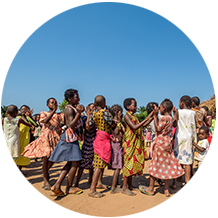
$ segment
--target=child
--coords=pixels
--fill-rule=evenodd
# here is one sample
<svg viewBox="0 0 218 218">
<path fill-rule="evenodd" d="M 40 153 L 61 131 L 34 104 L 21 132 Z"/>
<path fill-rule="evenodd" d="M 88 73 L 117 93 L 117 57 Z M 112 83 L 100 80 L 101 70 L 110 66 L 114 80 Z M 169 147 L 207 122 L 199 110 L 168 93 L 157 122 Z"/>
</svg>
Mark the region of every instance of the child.
<svg viewBox="0 0 218 218">
<path fill-rule="evenodd" d="M 192 142 L 193 140 L 197 141 L 196 131 L 195 112 L 192 110 L 190 110 L 192 105 L 191 98 L 186 95 L 181 97 L 179 104 L 179 106 L 181 110 L 177 111 L 179 112 L 179 118 L 176 132 L 175 137 L 174 148 L 174 152 L 175 156 L 179 162 L 182 166 L 185 166 L 185 180 L 186 184 L 190 179 L 192 174 L 192 168 L 194 153 L 193 154 Z M 175 181 L 174 179 L 174 183 L 173 187 L 175 188 L 176 186 Z"/>
<path fill-rule="evenodd" d="M 208 151 L 209 145 L 209 143 L 207 139 L 209 132 L 209 128 L 205 126 L 201 126 L 203 127 L 200 127 L 198 135 L 199 139 L 200 139 L 197 144 L 194 142 L 193 141 L 194 150 L 195 150 L 194 154 L 194 158 L 197 162 L 198 164 L 198 168 L 199 168 L 203 161 Z"/>
<path fill-rule="evenodd" d="M 150 123 L 152 119 L 151 118 L 153 114 L 153 112 L 149 114 L 149 115 L 146 119 L 139 123 L 139 122 L 135 114 L 137 110 L 137 103 L 135 99 L 133 98 L 128 98 L 124 100 L 124 107 L 127 111 L 126 110 L 126 115 L 124 117 L 124 122 L 126 130 L 123 136 L 122 146 L 124 151 L 124 155 L 123 180 L 123 188 L 122 193 L 130 196 L 134 196 L 136 194 L 132 192 L 133 188 L 132 183 L 132 176 L 135 175 L 142 175 L 144 166 L 144 144 L 142 136 L 142 127 L 144 127 Z"/>
<path fill-rule="evenodd" d="M 111 158 L 111 154 L 110 135 L 112 131 L 112 127 L 115 126 L 113 121 L 113 117 L 107 109 L 104 109 L 106 105 L 106 101 L 104 97 L 105 96 L 99 95 L 95 97 L 95 109 L 89 120 L 89 129 L 94 124 L 96 125 L 97 131 L 95 139 L 93 143 L 94 149 L 94 166 L 93 166 L 95 169 L 90 189 L 88 194 L 90 197 L 99 198 L 104 196 L 105 195 L 96 191 L 96 187 L 100 177 L 103 175 L 104 168 L 109 164 L 110 164 Z"/>
<path fill-rule="evenodd" d="M 173 119 L 171 116 L 171 112 L 173 108 L 173 103 L 169 99 L 165 99 L 160 105 L 160 111 L 162 118 L 158 121 L 158 107 L 154 106 L 154 123 L 156 131 L 156 136 L 154 142 L 154 146 L 153 155 L 148 171 L 150 175 L 150 186 L 146 187 L 141 185 L 139 186 L 139 190 L 143 193 L 149 195 L 154 195 L 154 186 L 155 178 L 163 179 L 165 183 L 164 193 L 166 197 L 170 197 L 169 188 L 169 179 L 177 178 L 181 176 L 185 173 L 177 160 L 174 155 L 172 147 L 172 131 Z M 174 111 L 174 116 L 177 117 L 177 114 L 175 108 Z"/>
<path fill-rule="evenodd" d="M 43 157 L 43 169 L 44 185 L 42 188 L 46 190 L 50 190 L 51 188 L 50 184 L 49 183 L 49 170 L 52 166 L 54 164 L 48 161 L 48 160 L 60 138 L 61 132 L 60 130 L 61 126 L 61 122 L 64 119 L 63 114 L 60 114 L 56 113 L 57 107 L 57 103 L 56 99 L 50 97 L 47 101 L 47 107 L 49 108 L 49 112 L 43 111 L 40 116 L 40 121 L 43 125 L 42 129 L 41 130 L 41 135 L 37 138 L 39 139 L 35 140 L 28 145 L 25 149 L 22 155 L 26 157 L 35 158 Z"/>
<path fill-rule="evenodd" d="M 35 120 L 38 126 L 36 127 L 35 127 L 34 131 L 34 135 L 33 135 L 35 139 L 35 140 L 39 137 L 41 133 L 42 125 L 40 122 L 40 114 L 35 114 Z"/>
<path fill-rule="evenodd" d="M 3 130 L 6 142 L 7 145 L 12 157 L 14 160 L 19 158 L 20 156 L 20 152 L 19 135 L 20 133 L 19 128 L 21 123 L 26 126 L 31 128 L 31 124 L 27 122 L 22 118 L 17 118 L 18 110 L 17 106 L 13 105 L 11 105 L 7 107 L 7 112 L 6 110 L 7 116 L 7 117 L 2 119 L 2 122 Z"/>
<path fill-rule="evenodd" d="M 120 171 L 123 167 L 124 163 L 123 151 L 122 144 L 122 135 L 125 131 L 125 129 L 121 122 L 122 121 L 123 111 L 122 107 L 119 105 L 113 105 L 110 109 L 110 111 L 113 117 L 115 122 L 117 123 L 116 128 L 112 131 L 111 138 L 112 142 L 111 140 L 112 155 L 110 169 L 113 169 L 114 171 L 113 179 L 111 189 L 111 194 L 113 194 L 121 192 L 122 190 L 117 187 Z"/>
<path fill-rule="evenodd" d="M 146 147 L 150 147 L 151 146 L 152 138 L 152 134 L 151 136 L 152 133 L 151 128 L 147 127 L 147 129 L 145 139 L 145 143 Z"/>
<path fill-rule="evenodd" d="M 37 126 L 37 124 L 32 120 L 32 116 L 33 110 L 29 110 L 31 109 L 26 105 L 22 105 L 20 109 L 20 114 L 18 114 L 18 118 L 22 118 L 24 121 L 29 123 L 32 124 L 31 126 L 26 125 L 22 123 L 20 125 L 20 129 L 19 127 L 20 132 L 19 137 L 20 148 L 20 152 L 21 154 L 19 158 L 15 160 L 15 162 L 20 170 L 21 170 L 23 166 L 26 166 L 30 164 L 30 159 L 27 157 L 23 156 L 23 154 L 22 154 L 25 148 L 30 142 L 30 129 L 32 126 Z"/>
<path fill-rule="evenodd" d="M 83 116 L 82 118 L 83 124 L 83 129 L 85 129 L 84 134 L 84 142 L 82 146 L 82 159 L 80 163 L 80 166 L 78 171 L 77 178 L 75 185 L 75 187 L 78 187 L 79 183 L 80 180 L 84 169 L 88 169 L 89 171 L 89 179 L 88 183 L 91 185 L 93 173 L 93 163 L 94 153 L 93 142 L 95 138 L 96 134 L 96 127 L 97 126 L 93 125 L 90 130 L 86 130 L 90 128 L 89 127 L 88 122 L 91 115 L 94 109 L 94 104 L 92 103 L 86 107 L 86 112 L 87 116 Z"/>
<path fill-rule="evenodd" d="M 66 165 L 63 168 L 55 184 L 51 187 L 51 191 L 55 194 L 53 195 L 59 197 L 65 195 L 61 188 L 61 184 L 68 173 L 68 177 L 66 189 L 66 194 L 77 194 L 82 193 L 82 190 L 78 188 L 72 187 L 73 182 L 79 163 L 82 158 L 81 152 L 79 146 L 78 140 L 82 138 L 81 132 L 82 126 L 81 114 L 84 110 L 84 106 L 79 104 L 80 98 L 77 90 L 73 89 L 69 89 L 65 91 L 64 97 L 65 95 L 65 100 L 69 103 L 66 107 L 64 113 L 65 120 L 67 128 L 66 128 L 64 133 L 62 134 L 61 138 L 50 157 L 49 161 L 54 162 L 60 162 L 67 161 Z"/>
</svg>

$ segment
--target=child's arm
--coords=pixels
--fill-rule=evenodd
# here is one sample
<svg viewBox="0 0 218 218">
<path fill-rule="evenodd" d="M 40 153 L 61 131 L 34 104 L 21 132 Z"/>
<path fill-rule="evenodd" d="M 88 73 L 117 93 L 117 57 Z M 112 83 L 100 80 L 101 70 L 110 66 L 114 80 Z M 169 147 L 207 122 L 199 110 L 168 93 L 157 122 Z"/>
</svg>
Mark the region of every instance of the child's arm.
<svg viewBox="0 0 218 218">
<path fill-rule="evenodd" d="M 173 110 L 174 119 L 173 123 L 173 127 L 177 127 L 177 125 L 179 118 L 179 114 L 178 109 L 174 108 L 176 107 L 174 105 Z"/>
<path fill-rule="evenodd" d="M 131 121 L 131 117 L 130 119 L 129 115 L 126 114 L 124 117 L 124 121 L 125 121 L 127 125 L 129 125 L 132 130 L 136 130 L 143 126 L 145 123 L 146 125 L 146 122 L 150 119 L 153 114 L 153 113 L 154 112 L 150 113 L 148 117 L 144 120 L 141 122 L 137 124 L 135 124 Z"/>
<path fill-rule="evenodd" d="M 87 118 L 85 128 L 88 132 L 92 127 L 92 125 L 95 123 L 93 122 L 91 122 L 93 124 L 90 125 L 90 121 L 91 119 L 93 121 L 92 116 L 92 114 L 94 110 L 94 107 L 93 109 L 89 109 L 87 112 Z"/>
<path fill-rule="evenodd" d="M 21 117 L 18 121 L 18 126 L 19 128 L 21 123 L 29 127 L 32 127 L 31 123 L 27 122 Z"/>
<path fill-rule="evenodd" d="M 151 120 L 152 122 L 154 118 L 153 117 L 153 116 L 142 126 L 145 127 L 151 123 Z"/>
<path fill-rule="evenodd" d="M 42 123 L 48 123 L 52 117 L 55 113 L 57 109 L 57 104 L 56 106 L 55 104 L 53 109 L 45 119 L 39 121 Z"/>
<path fill-rule="evenodd" d="M 198 150 L 201 152 L 203 152 L 207 149 L 202 147 L 201 147 L 193 141 L 193 145 L 196 149 L 197 147 L 197 151 Z"/>
</svg>

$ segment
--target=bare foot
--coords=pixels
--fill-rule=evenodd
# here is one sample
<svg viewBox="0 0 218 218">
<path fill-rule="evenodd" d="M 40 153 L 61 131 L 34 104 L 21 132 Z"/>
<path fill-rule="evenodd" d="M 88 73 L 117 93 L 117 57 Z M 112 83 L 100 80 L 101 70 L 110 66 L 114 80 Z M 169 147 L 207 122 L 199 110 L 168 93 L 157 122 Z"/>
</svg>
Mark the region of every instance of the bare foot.
<svg viewBox="0 0 218 218">
<path fill-rule="evenodd" d="M 111 190 L 111 194 L 114 194 L 119 193 L 123 190 L 120 188 L 116 187 L 112 189 Z"/>
<path fill-rule="evenodd" d="M 166 197 L 170 197 L 171 195 L 169 192 L 168 188 L 167 190 L 164 190 L 164 193 Z"/>
<path fill-rule="evenodd" d="M 96 198 L 100 198 L 104 196 L 105 196 L 105 195 L 99 192 L 95 191 L 94 192 L 90 191 L 89 190 L 88 196 L 91 197 Z"/>
<path fill-rule="evenodd" d="M 129 196 L 134 196 L 137 195 L 128 189 L 123 189 L 121 193 L 125 194 Z"/>
<path fill-rule="evenodd" d="M 107 185 L 101 184 L 103 183 L 98 183 L 96 187 L 96 189 L 108 189 Z"/>
<path fill-rule="evenodd" d="M 63 193 L 63 191 L 59 188 L 61 187 L 56 187 L 55 185 L 53 186 L 52 186 L 50 190 L 55 194 L 59 193 Z"/>
</svg>

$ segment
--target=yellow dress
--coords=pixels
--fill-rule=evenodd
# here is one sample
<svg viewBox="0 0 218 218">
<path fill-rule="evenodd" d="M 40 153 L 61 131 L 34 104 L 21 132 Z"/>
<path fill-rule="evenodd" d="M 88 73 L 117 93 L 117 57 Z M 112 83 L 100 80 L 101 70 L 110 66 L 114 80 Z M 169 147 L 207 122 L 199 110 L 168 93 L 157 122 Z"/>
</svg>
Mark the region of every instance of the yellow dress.
<svg viewBox="0 0 218 218">
<path fill-rule="evenodd" d="M 20 154 L 22 154 L 22 151 L 23 153 L 25 147 L 29 144 L 30 138 L 30 127 L 27 126 L 21 123 L 20 126 L 20 133 L 19 137 L 20 149 Z M 20 156 L 19 158 L 15 160 L 15 163 L 19 166 L 26 166 L 30 164 L 30 159 L 21 155 Z"/>
</svg>

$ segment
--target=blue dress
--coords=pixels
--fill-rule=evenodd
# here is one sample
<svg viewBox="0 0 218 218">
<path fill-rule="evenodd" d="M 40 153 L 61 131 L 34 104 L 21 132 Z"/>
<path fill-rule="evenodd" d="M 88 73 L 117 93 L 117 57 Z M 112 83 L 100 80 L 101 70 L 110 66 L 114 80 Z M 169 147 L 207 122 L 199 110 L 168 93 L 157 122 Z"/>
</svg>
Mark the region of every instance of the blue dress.
<svg viewBox="0 0 218 218">
<path fill-rule="evenodd" d="M 78 161 L 82 160 L 82 156 L 78 141 L 71 142 L 67 142 L 66 139 L 66 130 L 70 127 L 68 127 L 62 135 L 60 140 L 56 146 L 49 159 L 49 161 L 54 162 L 72 161 Z"/>
</svg>

